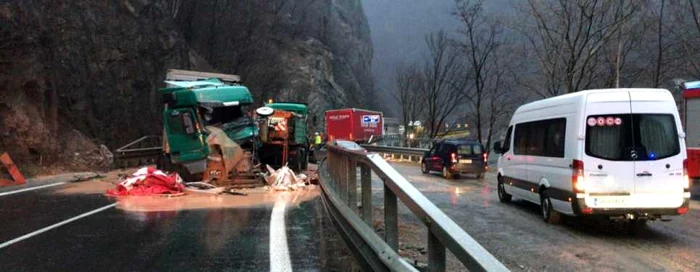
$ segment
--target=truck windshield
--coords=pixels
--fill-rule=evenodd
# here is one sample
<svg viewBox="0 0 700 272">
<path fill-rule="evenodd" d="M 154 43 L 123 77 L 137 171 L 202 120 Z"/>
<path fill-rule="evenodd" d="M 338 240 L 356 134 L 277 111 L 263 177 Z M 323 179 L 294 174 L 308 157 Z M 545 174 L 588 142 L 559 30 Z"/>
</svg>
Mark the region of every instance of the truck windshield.
<svg viewBox="0 0 700 272">
<path fill-rule="evenodd" d="M 220 107 L 214 108 L 213 112 L 211 115 L 211 119 L 207 122 L 209 126 L 210 125 L 220 125 L 232 122 L 239 118 L 244 116 L 244 112 L 242 106 L 231 106 L 227 107 Z"/>
<path fill-rule="evenodd" d="M 673 114 L 616 114 L 612 115 L 592 115 L 587 118 L 585 149 L 587 155 L 598 158 L 615 161 L 650 160 L 657 160 L 680 154 L 680 148 L 677 130 Z"/>
</svg>

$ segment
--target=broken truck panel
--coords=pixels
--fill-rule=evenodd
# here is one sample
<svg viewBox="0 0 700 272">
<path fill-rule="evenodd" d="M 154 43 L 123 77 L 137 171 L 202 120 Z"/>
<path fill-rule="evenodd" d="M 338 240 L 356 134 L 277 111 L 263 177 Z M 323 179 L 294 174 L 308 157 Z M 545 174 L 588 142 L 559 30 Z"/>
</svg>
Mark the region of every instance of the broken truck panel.
<svg viewBox="0 0 700 272">
<path fill-rule="evenodd" d="M 261 135 L 263 143 L 260 156 L 262 162 L 278 167 L 289 165 L 293 170 L 297 171 L 308 168 L 308 156 L 309 144 L 307 136 L 307 126 L 308 106 L 301 103 L 271 103 L 266 105 L 275 110 L 272 116 L 268 117 L 268 121 L 267 126 L 263 127 Z"/>
<path fill-rule="evenodd" d="M 295 135 L 294 142 L 298 144 L 308 144 L 307 135 L 307 128 L 308 106 L 304 104 L 300 103 L 273 103 L 265 105 L 276 110 L 281 110 L 293 112 L 298 115 L 300 115 L 297 122 L 295 122 Z M 301 121 L 298 120 L 301 119 Z"/>
<path fill-rule="evenodd" d="M 239 84 L 240 78 L 234 75 L 219 74 L 177 70 L 168 70 L 167 87 L 159 90 L 166 106 L 163 112 L 164 123 L 165 161 L 172 164 L 172 170 L 180 171 L 182 176 L 188 181 L 200 180 L 206 176 L 224 183 L 241 179 L 252 180 L 256 179 L 258 170 L 253 169 L 257 160 L 256 150 L 259 144 L 259 130 L 256 123 L 250 116 L 249 107 L 254 101 L 249 89 Z M 222 152 L 223 146 L 219 144 L 228 141 L 242 150 L 243 157 L 240 152 Z M 248 162 L 232 164 L 231 158 L 225 157 L 235 155 Z M 212 145 L 210 137 L 227 137 L 227 141 L 214 141 Z M 240 165 L 245 165 L 248 169 L 240 169 Z"/>
</svg>

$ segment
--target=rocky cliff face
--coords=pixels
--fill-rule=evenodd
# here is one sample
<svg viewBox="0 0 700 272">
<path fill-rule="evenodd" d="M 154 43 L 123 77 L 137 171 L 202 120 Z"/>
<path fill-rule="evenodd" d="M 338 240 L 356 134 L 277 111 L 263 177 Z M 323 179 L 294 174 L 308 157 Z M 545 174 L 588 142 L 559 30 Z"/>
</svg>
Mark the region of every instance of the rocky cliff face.
<svg viewBox="0 0 700 272">
<path fill-rule="evenodd" d="M 112 149 L 142 135 L 159 134 L 162 128 L 160 118 L 161 102 L 156 93 L 168 68 L 216 71 L 239 74 L 261 104 L 269 98 L 307 102 L 320 118 L 325 108 L 363 105 L 372 88 L 371 65 L 372 48 L 366 19 L 359 0 L 280 0 L 264 1 L 250 0 L 224 1 L 166 0 L 44 1 L 13 1 L 0 3 L 0 151 L 7 151 L 22 162 L 50 162 L 66 155 L 61 145 L 68 139 L 83 138 L 106 144 Z"/>
</svg>

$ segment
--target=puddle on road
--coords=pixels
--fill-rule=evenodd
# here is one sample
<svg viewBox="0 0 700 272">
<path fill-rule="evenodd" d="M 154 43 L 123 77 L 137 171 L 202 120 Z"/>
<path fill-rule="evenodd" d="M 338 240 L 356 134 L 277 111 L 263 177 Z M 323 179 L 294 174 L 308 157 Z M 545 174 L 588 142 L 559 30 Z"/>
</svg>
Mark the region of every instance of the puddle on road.
<svg viewBox="0 0 700 272">
<path fill-rule="evenodd" d="M 139 212 L 172 211 L 202 209 L 243 208 L 273 206 L 278 199 L 286 201 L 287 205 L 293 206 L 314 199 L 318 196 L 320 191 L 317 187 L 309 190 L 289 192 L 283 192 L 251 193 L 245 196 L 217 195 L 212 195 L 201 193 L 189 193 L 186 195 L 178 197 L 156 196 L 129 196 L 116 198 L 118 203 L 117 208 L 128 211 Z"/>
<path fill-rule="evenodd" d="M 77 194 L 103 194 L 109 189 L 114 189 L 115 184 L 104 181 L 99 180 L 95 181 L 76 182 L 63 186 L 59 189 L 53 193 L 66 195 Z"/>
<path fill-rule="evenodd" d="M 117 208 L 127 211 L 138 212 L 176 211 L 183 210 L 206 209 L 241 208 L 273 206 L 276 201 L 281 200 L 286 201 L 288 206 L 294 206 L 306 201 L 312 200 L 319 196 L 321 190 L 316 186 L 309 186 L 303 190 L 293 191 L 273 191 L 265 192 L 260 188 L 246 190 L 247 196 L 237 196 L 225 194 L 215 195 L 205 193 L 187 192 L 185 196 L 169 197 L 167 195 L 147 196 L 132 196 L 114 197 L 117 201 Z M 114 189 L 116 184 L 111 182 L 100 180 L 93 181 L 75 182 L 62 187 L 54 192 L 56 194 L 68 195 L 83 194 L 99 194 L 104 195 L 108 189 Z"/>
</svg>

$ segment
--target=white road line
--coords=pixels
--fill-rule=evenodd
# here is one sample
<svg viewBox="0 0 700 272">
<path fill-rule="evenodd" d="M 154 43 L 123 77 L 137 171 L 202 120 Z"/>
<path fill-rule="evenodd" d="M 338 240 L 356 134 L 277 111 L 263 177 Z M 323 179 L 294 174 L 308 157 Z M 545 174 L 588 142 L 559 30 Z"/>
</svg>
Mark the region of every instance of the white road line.
<svg viewBox="0 0 700 272">
<path fill-rule="evenodd" d="M 269 236 L 270 244 L 270 271 L 273 272 L 292 271 L 292 269 L 288 247 L 285 222 L 286 201 L 283 198 L 278 199 L 273 208 L 271 216 L 270 231 L 270 238 Z"/>
<path fill-rule="evenodd" d="M 66 182 L 57 182 L 59 183 L 55 183 L 39 186 L 31 187 L 13 191 L 5 192 L 0 193 L 0 196 L 10 195 L 23 192 L 29 191 L 46 188 L 61 185 L 68 183 Z"/>
<path fill-rule="evenodd" d="M 0 249 L 11 245 L 15 243 L 32 237 L 42 233 L 61 226 L 77 220 L 105 210 L 116 206 L 118 203 L 114 203 L 83 214 L 77 216 L 55 224 L 22 236 L 0 244 Z"/>
</svg>

